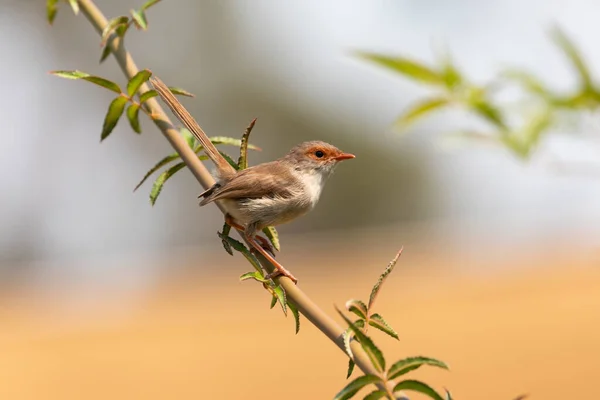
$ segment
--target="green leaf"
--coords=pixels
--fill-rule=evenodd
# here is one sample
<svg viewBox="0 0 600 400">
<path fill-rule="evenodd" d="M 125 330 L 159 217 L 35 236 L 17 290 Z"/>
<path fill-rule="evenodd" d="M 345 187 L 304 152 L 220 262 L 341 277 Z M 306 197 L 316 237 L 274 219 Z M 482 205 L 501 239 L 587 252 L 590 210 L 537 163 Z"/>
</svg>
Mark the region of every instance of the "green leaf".
<svg viewBox="0 0 600 400">
<path fill-rule="evenodd" d="M 195 97 L 195 95 L 189 92 L 184 89 L 176 87 L 168 87 L 168 88 L 172 93 L 176 95 L 180 95 L 188 97 Z"/>
<path fill-rule="evenodd" d="M 118 16 L 108 21 L 102 32 L 101 37 L 101 46 L 105 46 L 110 36 L 117 27 L 129 24 L 129 17 L 125 16 Z M 124 33 L 123 29 L 121 32 L 117 32 L 117 35 L 120 36 L 119 33 Z"/>
<path fill-rule="evenodd" d="M 47 0 L 46 9 L 47 7 L 47 16 L 48 22 L 52 25 L 55 19 L 57 12 L 57 6 L 58 0 Z"/>
<path fill-rule="evenodd" d="M 213 144 L 218 145 L 222 144 L 226 145 L 230 145 L 238 147 L 240 147 L 242 143 L 242 140 L 233 138 L 220 136 L 214 136 L 216 137 L 211 137 L 209 138 Z M 259 151 L 262 149 L 252 144 L 248 144 L 248 149 L 250 149 Z M 237 167 L 237 162 L 236 165 Z"/>
<path fill-rule="evenodd" d="M 233 256 L 233 252 L 231 246 L 227 241 L 222 239 L 222 244 L 227 253 L 228 253 L 232 256 Z M 222 229 L 222 233 L 220 233 L 224 236 L 229 236 L 229 234 L 231 230 L 231 226 L 229 225 L 225 222 Z"/>
<path fill-rule="evenodd" d="M 392 70 L 397 72 L 407 77 L 423 83 L 437 85 L 445 85 L 445 79 L 436 71 L 416 61 L 401 57 L 393 57 L 369 53 L 358 52 L 358 56 Z"/>
<path fill-rule="evenodd" d="M 379 292 L 381 286 L 387 277 L 392 271 L 402 253 L 403 249 L 402 248 L 390 262 L 373 287 L 369 300 L 368 307 L 367 305 L 367 310 L 371 310 L 374 303 Z"/>
<path fill-rule="evenodd" d="M 127 117 L 130 123 L 132 129 L 137 133 L 141 133 L 141 129 L 138 116 L 139 116 L 139 105 L 134 103 L 129 105 L 126 112 Z"/>
<path fill-rule="evenodd" d="M 252 271 L 241 275 L 239 279 L 241 280 L 239 281 L 244 281 L 249 279 L 253 279 L 260 282 L 266 282 L 262 274 L 256 271 Z"/>
<path fill-rule="evenodd" d="M 354 313 L 355 314 L 359 317 L 363 319 L 367 319 L 368 311 L 367 312 L 367 307 L 361 300 L 353 299 L 352 299 L 347 301 L 345 305 L 347 310 Z"/>
<path fill-rule="evenodd" d="M 148 1 L 139 9 L 142 10 L 142 11 L 147 9 L 154 5 L 160 1 L 162 0 L 151 0 L 149 1 Z"/>
<path fill-rule="evenodd" d="M 458 70 L 453 64 L 449 58 L 444 63 L 442 67 L 442 74 L 446 87 L 451 90 L 463 83 L 463 78 L 461 74 Z"/>
<path fill-rule="evenodd" d="M 376 390 L 365 396 L 363 400 L 378 400 L 383 398 L 388 394 L 384 391 L 380 390 Z"/>
<path fill-rule="evenodd" d="M 277 286 L 272 289 L 275 296 L 277 300 L 280 304 L 282 308 L 283 313 L 287 316 L 287 300 L 285 291 L 282 286 Z"/>
<path fill-rule="evenodd" d="M 150 89 L 152 90 L 149 90 L 140 95 L 139 99 L 140 103 L 143 103 L 149 99 L 157 96 L 158 94 L 155 89 Z"/>
<path fill-rule="evenodd" d="M 348 368 L 347 373 L 346 379 L 347 379 L 352 375 L 355 365 L 355 364 L 352 358 L 349 358 Z"/>
<path fill-rule="evenodd" d="M 448 369 L 447 365 L 441 361 L 431 358 L 419 356 L 417 357 L 409 357 L 396 362 L 389 369 L 387 373 L 388 380 L 394 379 L 424 365 L 432 366 L 444 369 Z"/>
<path fill-rule="evenodd" d="M 436 391 L 426 384 L 422 382 L 415 380 L 407 380 L 399 382 L 395 387 L 393 391 L 396 392 L 402 390 L 409 390 L 418 392 L 426 395 L 435 400 L 444 400 Z"/>
<path fill-rule="evenodd" d="M 237 164 L 230 156 L 225 153 L 221 151 L 219 151 L 219 152 L 232 167 L 237 170 Z M 196 150 L 199 151 L 199 150 L 200 149 Z"/>
<path fill-rule="evenodd" d="M 127 97 L 121 96 L 117 96 L 110 104 L 106 115 L 104 121 L 101 136 L 101 141 L 107 138 L 113 130 L 117 124 L 123 112 L 128 101 Z"/>
<path fill-rule="evenodd" d="M 280 251 L 280 243 L 278 233 L 274 226 L 268 226 L 264 228 L 263 228 L 262 232 L 264 233 L 269 240 L 275 250 Z"/>
<path fill-rule="evenodd" d="M 270 305 L 270 309 L 275 308 L 273 307 L 277 304 L 277 300 L 276 296 L 272 296 Z"/>
<path fill-rule="evenodd" d="M 567 36 L 562 29 L 557 26 L 550 33 L 553 40 L 563 51 L 578 73 L 582 86 L 586 90 L 593 89 L 593 82 L 589 71 L 579 51 L 573 42 Z"/>
<path fill-rule="evenodd" d="M 86 81 L 90 82 L 103 87 L 112 91 L 119 94 L 122 92 L 118 84 L 103 78 L 96 76 L 91 75 L 81 71 L 76 70 L 74 71 L 51 71 L 50 73 L 56 76 L 68 79 L 74 79 L 72 80 L 82 79 Z"/>
<path fill-rule="evenodd" d="M 160 160 L 157 164 L 148 171 L 142 179 L 136 186 L 133 191 L 135 191 L 155 172 L 167 164 L 180 158 L 179 154 L 177 153 L 173 153 Z"/>
<path fill-rule="evenodd" d="M 510 69 L 503 72 L 502 75 L 504 78 L 512 80 L 520 84 L 526 90 L 530 92 L 544 97 L 548 97 L 548 91 L 543 84 L 537 77 L 532 74 L 527 72 L 514 69 Z"/>
<path fill-rule="evenodd" d="M 382 381 L 380 377 L 373 375 L 364 375 L 355 379 L 346 385 L 334 398 L 334 400 L 346 400 L 351 398 L 361 389 L 367 385 L 377 383 Z"/>
<path fill-rule="evenodd" d="M 484 100 L 477 100 L 470 104 L 474 112 L 500 128 L 505 129 L 507 128 L 506 124 L 505 124 L 500 110 L 488 102 Z"/>
<path fill-rule="evenodd" d="M 551 125 L 551 111 L 548 109 L 546 109 L 529 119 L 523 130 L 524 142 L 525 145 L 529 150 L 538 143 L 542 135 Z"/>
<path fill-rule="evenodd" d="M 110 46 L 105 46 L 102 51 L 101 57 L 99 62 L 101 63 L 111 54 L 111 50 Z"/>
<path fill-rule="evenodd" d="M 75 15 L 78 15 L 79 11 L 79 7 L 78 0 L 69 0 L 69 3 Z"/>
<path fill-rule="evenodd" d="M 382 331 L 395 339 L 399 340 L 398 334 L 378 313 L 371 315 L 369 321 L 369 325 Z"/>
<path fill-rule="evenodd" d="M 385 359 L 380 349 L 376 347 L 373 341 L 354 323 L 343 314 L 340 310 L 336 308 L 338 312 L 350 327 L 359 343 L 370 359 L 374 367 L 380 372 L 385 371 Z"/>
<path fill-rule="evenodd" d="M 174 175 L 178 171 L 185 167 L 185 163 L 180 162 L 159 175 L 155 181 L 151 190 L 150 195 L 150 201 L 152 206 L 154 206 L 157 199 L 162 190 L 163 187 L 166 181 Z"/>
<path fill-rule="evenodd" d="M 147 30 L 148 26 L 148 24 L 144 11 L 140 11 L 132 10 L 130 12 L 132 16 L 132 20 L 133 20 L 137 28 L 140 29 Z"/>
<path fill-rule="evenodd" d="M 195 151 L 197 154 L 197 152 L 198 151 L 194 150 L 196 145 L 196 140 L 193 134 L 186 128 L 180 128 L 180 133 L 185 140 L 189 147 Z"/>
<path fill-rule="evenodd" d="M 240 155 L 238 161 L 238 170 L 242 170 L 248 168 L 247 158 L 248 144 L 249 136 L 256 122 L 256 117 L 250 123 L 242 136 L 240 147 Z"/>
<path fill-rule="evenodd" d="M 141 85 L 147 81 L 152 74 L 150 70 L 144 69 L 135 74 L 129 81 L 127 85 L 127 94 L 131 97 L 137 92 Z"/>
<path fill-rule="evenodd" d="M 289 302 L 287 304 L 289 309 L 294 317 L 295 321 L 295 333 L 297 334 L 299 333 L 300 325 L 300 315 L 297 306 L 292 302 L 287 301 Z"/>
<path fill-rule="evenodd" d="M 442 97 L 426 99 L 413 105 L 404 113 L 396 120 L 396 125 L 402 127 L 406 127 L 425 115 L 442 107 L 451 104 L 450 100 Z"/>
<path fill-rule="evenodd" d="M 218 235 L 221 239 L 225 241 L 235 250 L 241 253 L 251 264 L 256 270 L 262 274 L 262 268 L 259 262 L 255 256 L 248 250 L 244 244 L 232 238 L 221 233 L 218 233 Z"/>
</svg>

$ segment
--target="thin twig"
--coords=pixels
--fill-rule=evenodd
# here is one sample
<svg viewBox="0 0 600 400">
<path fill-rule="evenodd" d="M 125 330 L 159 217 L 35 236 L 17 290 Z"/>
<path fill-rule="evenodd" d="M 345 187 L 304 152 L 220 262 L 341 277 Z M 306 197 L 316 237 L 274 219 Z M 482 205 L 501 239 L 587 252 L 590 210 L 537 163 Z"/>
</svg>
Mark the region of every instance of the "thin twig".
<svg viewBox="0 0 600 400">
<path fill-rule="evenodd" d="M 214 184 L 215 180 L 194 152 L 187 144 L 184 138 L 180 136 L 177 130 L 155 98 L 151 98 L 145 103 L 156 125 L 177 152 L 201 185 L 206 189 Z M 321 309 L 296 285 L 284 277 L 279 282 L 286 292 L 288 300 L 294 303 L 302 314 L 318 329 L 337 345 L 339 349 L 345 353 L 342 335 L 344 331 L 342 327 Z M 106 44 L 110 47 L 115 58 L 129 80 L 139 71 L 131 55 L 127 52 L 122 39 L 113 33 Z M 79 0 L 80 10 L 94 27 L 100 35 L 108 21 L 92 0 Z M 378 375 L 378 371 L 372 366 L 369 358 L 358 343 L 351 343 L 355 364 L 366 374 Z M 265 259 L 260 256 L 260 261 L 270 272 L 274 267 Z M 148 84 L 143 84 L 140 89 L 141 94 L 149 90 Z M 223 213 L 224 208 L 218 205 Z"/>
</svg>

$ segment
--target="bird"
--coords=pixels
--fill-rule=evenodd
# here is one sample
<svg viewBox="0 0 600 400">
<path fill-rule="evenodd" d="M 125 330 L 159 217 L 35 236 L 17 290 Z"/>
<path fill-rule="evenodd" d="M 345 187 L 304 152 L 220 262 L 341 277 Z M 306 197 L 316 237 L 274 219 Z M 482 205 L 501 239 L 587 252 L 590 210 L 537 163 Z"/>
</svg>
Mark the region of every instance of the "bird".
<svg viewBox="0 0 600 400">
<path fill-rule="evenodd" d="M 280 225 L 292 221 L 312 210 L 317 203 L 327 180 L 341 161 L 356 158 L 353 154 L 344 152 L 332 145 L 323 141 L 307 141 L 294 146 L 287 154 L 276 160 L 252 166 L 239 171 L 232 167 L 216 148 L 192 116 L 175 97 L 159 77 L 154 76 L 149 80 L 161 98 L 192 134 L 198 139 L 207 155 L 215 165 L 216 183 L 199 195 L 201 206 L 217 201 L 221 202 L 227 211 L 225 218 L 227 223 L 242 233 L 247 242 L 270 262 L 276 269 L 265 278 L 282 275 L 297 283 L 297 279 L 268 252 L 268 242 L 257 235 L 264 227 Z"/>
</svg>

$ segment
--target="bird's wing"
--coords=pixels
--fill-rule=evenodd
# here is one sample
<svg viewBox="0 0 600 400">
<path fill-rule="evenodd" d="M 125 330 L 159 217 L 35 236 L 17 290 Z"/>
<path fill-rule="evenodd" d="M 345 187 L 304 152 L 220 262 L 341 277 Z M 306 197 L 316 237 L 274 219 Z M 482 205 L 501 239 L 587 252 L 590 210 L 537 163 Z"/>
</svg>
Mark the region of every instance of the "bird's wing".
<svg viewBox="0 0 600 400">
<path fill-rule="evenodd" d="M 293 185 L 298 183 L 296 177 L 286 168 L 276 162 L 272 162 L 250 167 L 239 172 L 226 182 L 222 183 L 211 192 L 201 201 L 200 205 L 204 205 L 219 199 L 236 199 L 270 197 L 288 197 L 292 195 Z"/>
</svg>

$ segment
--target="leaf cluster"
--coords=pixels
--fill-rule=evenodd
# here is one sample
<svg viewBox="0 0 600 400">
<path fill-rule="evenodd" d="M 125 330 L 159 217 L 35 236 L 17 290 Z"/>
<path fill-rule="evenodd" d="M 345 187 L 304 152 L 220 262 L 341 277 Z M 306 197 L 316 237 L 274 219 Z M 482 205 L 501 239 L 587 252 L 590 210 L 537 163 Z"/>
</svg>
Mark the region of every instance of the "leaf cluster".
<svg viewBox="0 0 600 400">
<path fill-rule="evenodd" d="M 487 142 L 503 146 L 520 159 L 527 159 L 538 146 L 540 142 L 560 121 L 560 116 L 566 113 L 600 109 L 600 87 L 594 82 L 590 70 L 573 41 L 560 28 L 556 27 L 550 31 L 550 37 L 565 57 L 577 75 L 578 83 L 577 87 L 569 93 L 562 93 L 549 87 L 532 73 L 518 68 L 510 68 L 503 70 L 488 83 L 479 86 L 468 79 L 447 54 L 439 58 L 436 65 L 431 66 L 408 57 L 384 55 L 360 51 L 357 56 L 394 72 L 417 83 L 433 88 L 433 94 L 418 100 L 407 108 L 397 119 L 395 125 L 399 130 L 404 130 L 417 121 L 438 111 L 448 108 L 460 108 L 466 110 L 487 124 L 490 129 L 484 130 L 463 130 L 450 134 L 455 138 L 483 140 Z M 536 107 L 511 107 L 498 101 L 502 91 L 515 89 L 521 95 L 521 102 Z"/>
<path fill-rule="evenodd" d="M 386 361 L 382 352 L 375 344 L 371 337 L 367 335 L 369 325 L 398 340 L 398 334 L 384 319 L 381 315 L 373 312 L 373 307 L 382 285 L 394 268 L 403 250 L 400 250 L 383 272 L 373 287 L 367 304 L 360 300 L 352 299 L 346 303 L 346 309 L 358 317 L 354 322 L 338 309 L 338 312 L 349 326 L 343 336 L 345 350 L 349 357 L 349 363 L 347 378 L 351 376 L 355 365 L 350 344 L 352 340 L 357 341 L 368 356 L 378 375 L 363 375 L 351 381 L 335 396 L 334 400 L 345 400 L 354 397 L 360 390 L 369 385 L 374 384 L 380 386 L 365 396 L 364 400 L 390 399 L 394 400 L 396 392 L 404 390 L 416 391 L 426 395 L 435 400 L 444 400 L 444 398 L 428 385 L 420 381 L 412 379 L 403 380 L 393 385 L 393 389 L 389 388 L 391 381 L 419 368 L 425 365 L 448 369 L 447 365 L 441 361 L 432 358 L 420 356 L 404 358 L 396 362 L 386 369 Z M 445 400 L 451 400 L 450 394 L 447 390 Z"/>
</svg>

